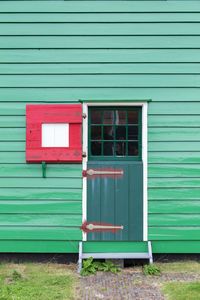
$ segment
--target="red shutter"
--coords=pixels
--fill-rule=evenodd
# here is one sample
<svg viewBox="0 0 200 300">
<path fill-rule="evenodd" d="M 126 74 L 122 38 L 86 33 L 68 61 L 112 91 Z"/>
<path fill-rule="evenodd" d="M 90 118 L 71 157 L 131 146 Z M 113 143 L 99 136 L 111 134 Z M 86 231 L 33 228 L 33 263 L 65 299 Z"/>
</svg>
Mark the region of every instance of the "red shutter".
<svg viewBox="0 0 200 300">
<path fill-rule="evenodd" d="M 82 160 L 82 105 L 81 104 L 77 105 L 27 105 L 26 108 L 26 161 L 29 162 L 38 163 L 44 161 L 44 162 L 59 163 L 80 163 Z M 42 123 L 69 123 L 69 147 L 42 147 Z"/>
</svg>

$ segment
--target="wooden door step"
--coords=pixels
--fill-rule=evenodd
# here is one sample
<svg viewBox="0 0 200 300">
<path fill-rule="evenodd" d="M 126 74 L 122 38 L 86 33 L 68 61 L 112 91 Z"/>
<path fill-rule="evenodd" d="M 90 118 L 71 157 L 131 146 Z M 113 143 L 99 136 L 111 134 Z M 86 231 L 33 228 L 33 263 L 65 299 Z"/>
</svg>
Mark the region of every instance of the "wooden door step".
<svg viewBox="0 0 200 300">
<path fill-rule="evenodd" d="M 79 242 L 79 253 L 78 268 L 78 272 L 79 274 L 82 268 L 82 260 L 91 257 L 94 259 L 147 259 L 149 260 L 149 264 L 152 264 L 153 262 L 152 250 L 151 241 L 148 241 L 148 252 L 139 252 L 135 253 L 131 252 L 119 253 L 83 253 L 82 242 Z"/>
</svg>

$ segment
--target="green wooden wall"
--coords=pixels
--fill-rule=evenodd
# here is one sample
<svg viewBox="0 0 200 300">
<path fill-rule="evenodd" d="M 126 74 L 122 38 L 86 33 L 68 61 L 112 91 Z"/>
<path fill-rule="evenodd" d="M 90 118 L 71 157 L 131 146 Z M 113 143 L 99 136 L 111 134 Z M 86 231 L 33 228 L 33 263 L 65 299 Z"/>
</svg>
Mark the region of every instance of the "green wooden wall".
<svg viewBox="0 0 200 300">
<path fill-rule="evenodd" d="M 148 112 L 148 159 L 149 239 L 153 241 L 153 252 L 200 252 L 200 49 L 200 1 L 38 1 L 0 1 L 0 228 L 0 251 L 29 252 L 77 252 L 77 246 L 80 239 L 82 184 L 81 165 L 47 165 L 47 179 L 41 178 L 42 172 L 41 165 L 26 165 L 25 160 L 25 104 L 65 103 L 76 102 L 80 99 L 115 99 L 119 101 L 126 99 L 152 99 Z"/>
</svg>

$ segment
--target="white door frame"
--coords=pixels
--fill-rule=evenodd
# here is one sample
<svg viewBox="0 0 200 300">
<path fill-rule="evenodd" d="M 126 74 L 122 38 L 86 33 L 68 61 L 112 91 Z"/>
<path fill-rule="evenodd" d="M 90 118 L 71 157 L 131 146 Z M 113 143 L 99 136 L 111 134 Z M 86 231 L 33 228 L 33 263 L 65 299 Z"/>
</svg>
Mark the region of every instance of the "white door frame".
<svg viewBox="0 0 200 300">
<path fill-rule="evenodd" d="M 147 195 L 147 156 L 148 148 L 147 150 L 148 145 L 147 134 L 147 111 L 148 105 L 147 101 L 135 102 L 134 101 L 130 102 L 83 102 L 83 112 L 86 116 L 86 118 L 83 118 L 83 150 L 86 154 L 86 157 L 83 157 L 83 161 L 82 166 L 83 166 L 83 170 L 87 170 L 88 152 L 88 107 L 91 106 L 110 106 L 108 107 L 115 106 L 138 106 L 142 107 L 142 150 L 143 172 L 143 241 L 147 241 L 148 232 L 148 228 L 147 217 L 148 217 L 147 204 L 148 200 Z M 87 178 L 83 176 L 83 181 L 82 204 L 82 219 L 84 222 L 87 218 Z M 83 241 L 87 241 L 87 235 L 83 232 Z"/>
</svg>

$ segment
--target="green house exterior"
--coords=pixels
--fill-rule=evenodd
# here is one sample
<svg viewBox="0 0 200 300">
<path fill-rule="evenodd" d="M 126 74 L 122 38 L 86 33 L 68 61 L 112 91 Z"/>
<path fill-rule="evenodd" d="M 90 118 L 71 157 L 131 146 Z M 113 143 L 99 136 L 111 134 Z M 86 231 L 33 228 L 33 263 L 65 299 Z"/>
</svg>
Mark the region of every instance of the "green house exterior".
<svg viewBox="0 0 200 300">
<path fill-rule="evenodd" d="M 200 253 L 200 1 L 168 1 L 0 1 L 0 248 L 0 252 L 78 253 L 78 242 L 84 240 L 84 250 L 96 252 L 133 252 L 143 251 L 147 245 L 141 241 L 151 240 L 153 253 Z M 141 132 L 147 137 L 146 144 L 142 142 L 143 136 L 139 145 L 141 152 L 138 160 L 132 159 L 124 161 L 97 159 L 96 164 L 105 167 L 111 165 L 129 170 L 128 177 L 117 197 L 126 201 L 130 216 L 130 231 L 121 237 L 107 234 L 83 236 L 80 229 L 83 217 L 87 217 L 86 209 L 91 222 L 98 213 L 98 199 L 90 194 L 91 179 L 83 179 L 82 172 L 86 165 L 79 163 L 47 164 L 46 178 L 42 177 L 42 164 L 26 164 L 26 104 L 81 104 L 88 109 L 88 114 L 83 122 L 83 138 L 87 137 L 85 124 L 89 124 L 88 117 L 93 105 L 99 109 L 108 108 L 146 109 L 147 117 L 141 119 Z M 116 204 L 111 202 L 117 184 L 113 178 L 108 180 L 110 194 L 103 194 L 106 188 L 95 179 L 96 191 L 101 187 L 95 195 L 102 193 L 102 199 L 109 199 L 104 204 L 105 213 L 113 210 Z M 126 222 L 126 216 L 118 210 L 110 223 L 119 220 Z M 130 187 L 135 187 L 139 196 L 132 207 Z M 95 167 L 95 160 L 88 156 L 88 167 Z M 106 222 L 109 223 L 111 214 L 108 212 Z M 88 180 L 86 194 L 84 180 Z M 125 202 L 118 202 L 122 210 Z M 144 128 L 147 121 L 148 133 Z M 89 133 L 87 143 L 91 143 Z M 96 205 L 93 211 L 94 197 Z M 129 190 L 129 196 L 124 195 Z"/>
</svg>

